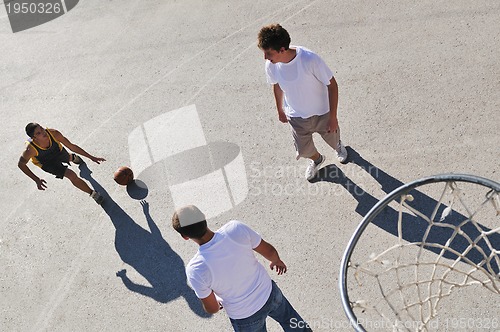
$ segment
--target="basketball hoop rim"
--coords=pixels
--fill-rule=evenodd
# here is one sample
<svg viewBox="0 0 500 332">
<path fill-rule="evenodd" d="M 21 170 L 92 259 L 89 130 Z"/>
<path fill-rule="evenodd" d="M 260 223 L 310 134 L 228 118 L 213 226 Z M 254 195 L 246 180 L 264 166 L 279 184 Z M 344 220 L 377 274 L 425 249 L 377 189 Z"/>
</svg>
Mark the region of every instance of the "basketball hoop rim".
<svg viewBox="0 0 500 332">
<path fill-rule="evenodd" d="M 359 322 L 351 307 L 348 297 L 347 286 L 347 271 L 349 262 L 355 247 L 359 239 L 366 228 L 388 203 L 397 197 L 407 193 L 419 186 L 431 183 L 455 181 L 467 182 L 482 185 L 488 187 L 497 192 L 500 192 L 500 184 L 492 180 L 482 177 L 468 174 L 452 173 L 447 173 L 427 177 L 412 181 L 397 188 L 388 194 L 371 208 L 362 220 L 355 230 L 348 243 L 341 260 L 339 278 L 339 287 L 342 304 L 345 313 L 354 329 L 359 332 L 367 332 Z"/>
</svg>

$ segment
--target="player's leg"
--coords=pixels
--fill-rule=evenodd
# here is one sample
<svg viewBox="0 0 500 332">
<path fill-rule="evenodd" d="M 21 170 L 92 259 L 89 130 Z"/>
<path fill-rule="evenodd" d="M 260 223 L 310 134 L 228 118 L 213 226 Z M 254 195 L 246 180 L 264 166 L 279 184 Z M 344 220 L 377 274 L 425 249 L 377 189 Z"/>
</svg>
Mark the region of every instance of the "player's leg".
<svg viewBox="0 0 500 332">
<path fill-rule="evenodd" d="M 71 170 L 67 169 L 67 167 L 61 164 L 65 169 L 64 173 L 64 177 L 66 177 L 71 181 L 74 186 L 83 191 L 87 193 L 99 204 L 103 203 L 104 197 L 94 190 L 90 188 L 86 182 L 82 179 L 76 175 L 76 173 Z M 82 159 L 74 153 L 70 155 L 64 147 L 61 153 L 60 160 L 65 163 L 73 162 L 79 165 L 82 161 Z"/>
<path fill-rule="evenodd" d="M 292 129 L 292 133 L 297 154 L 297 160 L 301 157 L 311 159 L 306 170 L 305 176 L 307 180 L 313 179 L 316 175 L 319 169 L 320 165 L 324 162 L 325 158 L 317 150 L 314 144 L 312 136 L 314 127 L 314 119 L 290 118 L 289 121 Z"/>
<path fill-rule="evenodd" d="M 249 317 L 241 319 L 234 319 L 230 318 L 230 321 L 235 332 L 267 332 L 266 323 L 266 319 L 269 313 L 268 306 L 269 306 L 267 302 L 261 309 Z"/>
<path fill-rule="evenodd" d="M 84 180 L 78 177 L 75 172 L 70 169 L 66 169 L 64 176 L 70 180 L 74 186 L 90 195 L 93 191 Z"/>
<path fill-rule="evenodd" d="M 96 191 L 90 188 L 86 182 L 84 180 L 77 176 L 75 172 L 70 169 L 66 169 L 64 175 L 64 177 L 68 178 L 72 183 L 74 186 L 83 191 L 87 193 L 99 204 L 103 203 L 104 198 Z"/>
<path fill-rule="evenodd" d="M 104 198 L 97 192 L 91 189 L 85 181 L 78 177 L 74 171 L 70 170 L 66 164 L 72 159 L 64 147 L 60 154 L 51 160 L 42 165 L 42 170 L 43 170 L 54 175 L 57 178 L 61 179 L 65 177 L 69 179 L 75 187 L 87 193 L 99 204 L 101 204 Z"/>
<path fill-rule="evenodd" d="M 69 154 L 67 150 L 63 147 L 60 154 L 59 158 L 58 158 L 60 162 L 67 163 L 74 162 L 72 163 L 79 164 L 83 162 L 83 161 L 80 156 L 79 156 L 74 153 Z"/>
<path fill-rule="evenodd" d="M 318 117 L 317 122 L 315 127 L 315 131 L 319 133 L 322 137 L 335 151 L 338 159 L 341 163 L 345 163 L 347 161 L 347 157 L 348 153 L 345 147 L 340 139 L 340 128 L 334 131 L 328 132 L 330 114 L 328 113 Z"/>
<path fill-rule="evenodd" d="M 308 324 L 297 312 L 289 302 L 283 294 L 278 286 L 272 280 L 273 286 L 270 298 L 272 305 L 272 309 L 269 314 L 269 316 L 278 322 L 281 326 L 285 332 L 307 332 L 312 331 Z"/>
<path fill-rule="evenodd" d="M 75 172 L 71 170 L 65 165 L 63 163 L 67 164 L 72 160 L 72 156 L 70 156 L 66 149 L 63 147 L 58 156 L 54 160 L 50 162 L 50 165 L 45 166 L 50 166 L 52 173 L 56 175 L 56 178 L 61 178 L 65 177 L 69 179 L 75 187 L 91 195 L 93 191 L 88 185 L 85 181 L 78 177 Z"/>
</svg>

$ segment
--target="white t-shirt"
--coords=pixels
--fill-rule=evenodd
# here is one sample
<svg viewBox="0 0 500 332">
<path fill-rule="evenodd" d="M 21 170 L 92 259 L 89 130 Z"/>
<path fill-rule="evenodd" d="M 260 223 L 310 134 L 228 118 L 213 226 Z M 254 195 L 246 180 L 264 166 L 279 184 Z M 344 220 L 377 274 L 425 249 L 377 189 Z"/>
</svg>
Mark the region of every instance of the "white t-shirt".
<svg viewBox="0 0 500 332">
<path fill-rule="evenodd" d="M 272 284 L 271 279 L 264 267 L 257 261 L 253 249 L 261 243 L 261 236 L 246 225 L 240 221 L 232 220 L 220 228 L 209 242 L 201 245 L 197 253 L 186 266 L 186 275 L 191 286 L 194 290 L 198 298 L 206 298 L 213 291 L 217 298 L 221 302 L 230 318 L 237 319 L 247 318 L 262 308 L 271 294 Z"/>
<path fill-rule="evenodd" d="M 290 46 L 296 49 L 297 53 L 294 59 L 287 63 L 278 63 L 273 64 L 268 59 L 265 64 L 266 79 L 269 84 L 274 84 L 278 83 L 280 87 L 284 92 L 284 110 L 286 115 L 290 117 L 295 117 L 308 118 L 315 115 L 323 115 L 330 111 L 327 86 L 333 76 L 332 72 L 322 59 L 315 53 L 303 47 L 297 46 Z"/>
</svg>

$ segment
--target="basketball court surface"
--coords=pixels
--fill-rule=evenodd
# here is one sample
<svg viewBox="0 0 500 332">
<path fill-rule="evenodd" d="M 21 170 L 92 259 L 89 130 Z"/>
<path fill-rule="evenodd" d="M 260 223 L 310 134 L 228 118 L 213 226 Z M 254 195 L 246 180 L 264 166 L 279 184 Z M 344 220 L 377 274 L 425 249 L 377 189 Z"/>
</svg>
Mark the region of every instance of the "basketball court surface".
<svg viewBox="0 0 500 332">
<path fill-rule="evenodd" d="M 295 308 L 314 330 L 352 331 L 343 310 L 337 286 L 340 262 L 349 238 L 370 208 L 396 187 L 422 177 L 449 172 L 474 174 L 499 182 L 500 76 L 500 3 L 492 0 L 442 2 L 426 1 L 307 1 L 100 1 L 66 1 L 66 12 L 53 20 L 13 33 L 6 6 L 0 6 L 1 80 L 0 84 L 2 188 L 0 195 L 0 331 L 231 331 L 231 326 L 224 310 L 212 316 L 206 314 L 185 281 L 184 266 L 198 249 L 195 243 L 184 241 L 171 227 L 171 217 L 175 207 L 192 201 L 205 211 L 212 230 L 232 219 L 243 220 L 277 248 L 289 271 L 281 277 L 269 272 Z M 317 179 L 310 184 L 304 178 L 306 160 L 296 161 L 290 128 L 278 121 L 272 91 L 265 81 L 263 53 L 256 46 L 257 33 L 263 25 L 278 22 L 290 32 L 292 43 L 315 50 L 331 68 L 339 85 L 339 118 L 343 142 L 349 147 L 350 163 L 337 164 L 334 153 L 318 136 L 317 147 L 328 158 Z M 69 183 L 29 167 L 48 182 L 43 193 L 15 165 L 25 146 L 24 126 L 31 121 L 57 130 L 92 154 L 108 160 L 98 165 L 85 158 L 87 165 L 71 167 L 108 198 L 101 207 Z M 125 164 L 134 170 L 137 184 L 128 188 L 115 184 L 112 172 Z M 392 235 L 380 228 L 371 241 Z M 268 320 L 268 331 L 281 331 L 274 321 Z M 459 307 L 474 299 L 462 298 Z M 495 316 L 498 308 L 484 315 Z"/>
</svg>

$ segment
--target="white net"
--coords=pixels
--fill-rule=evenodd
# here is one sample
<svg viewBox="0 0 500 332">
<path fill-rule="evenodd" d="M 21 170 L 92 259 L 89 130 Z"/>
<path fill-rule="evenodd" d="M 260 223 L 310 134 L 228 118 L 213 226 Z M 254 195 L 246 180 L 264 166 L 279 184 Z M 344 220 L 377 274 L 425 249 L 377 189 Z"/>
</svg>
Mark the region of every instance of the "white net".
<svg viewBox="0 0 500 332">
<path fill-rule="evenodd" d="M 500 294 L 500 203 L 498 191 L 473 183 L 453 181 L 428 184 L 397 196 L 380 210 L 358 239 L 347 268 L 346 278 L 349 303 L 357 321 L 367 330 L 410 331 L 445 331 L 500 330 L 500 312 L 499 308 Z"/>
</svg>

